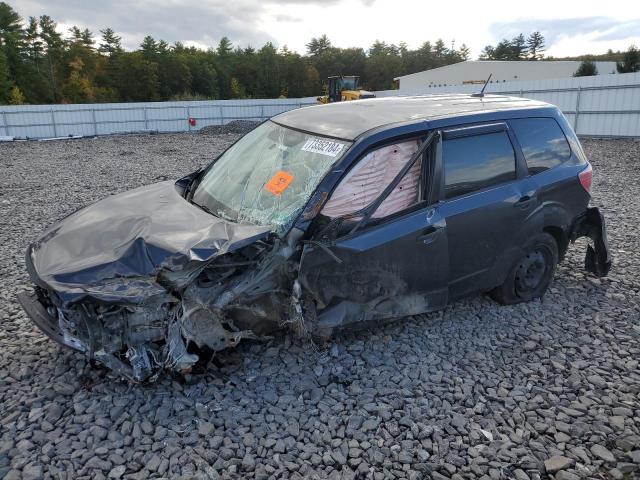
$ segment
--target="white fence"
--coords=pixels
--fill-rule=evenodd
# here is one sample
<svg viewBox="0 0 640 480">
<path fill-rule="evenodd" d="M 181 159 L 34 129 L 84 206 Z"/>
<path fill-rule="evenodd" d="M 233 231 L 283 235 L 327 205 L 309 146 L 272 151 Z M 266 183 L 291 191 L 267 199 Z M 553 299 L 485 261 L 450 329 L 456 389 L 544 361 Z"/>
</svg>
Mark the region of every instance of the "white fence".
<svg viewBox="0 0 640 480">
<path fill-rule="evenodd" d="M 234 120 L 263 120 L 288 110 L 317 103 L 315 98 L 291 99 L 237 100 L 128 103 L 58 105 L 36 105 L 0 106 L 0 136 L 20 138 L 52 138 L 74 136 L 88 136 L 148 131 L 167 132 L 185 132 L 211 125 L 224 125 Z M 193 119 L 195 126 L 188 120 Z"/>
<path fill-rule="evenodd" d="M 262 120 L 288 110 L 317 103 L 314 97 L 296 99 L 232 100 L 185 102 L 161 102 L 75 105 L 42 105 L 0 106 L 0 136 L 20 138 L 50 138 L 80 135 L 87 136 L 146 131 L 169 132 L 182 132 L 196 130 L 209 125 L 223 125 L 234 120 Z M 587 77 L 489 84 L 485 93 L 500 93 L 536 99 L 557 105 L 565 114 L 579 135 L 593 136 L 640 137 L 640 73 Z M 378 97 L 438 93 L 471 93 L 480 90 L 479 84 L 441 87 L 426 87 L 418 91 L 393 90 L 376 92 Z M 195 125 L 191 125 L 190 118 L 195 120 Z"/>
<path fill-rule="evenodd" d="M 545 80 L 495 83 L 490 83 L 484 93 L 497 93 L 536 99 L 556 105 L 561 109 L 579 135 L 588 136 L 640 137 L 640 72 L 634 73 Z M 472 93 L 480 90 L 483 85 L 464 85 L 460 86 L 426 87 L 418 91 L 392 90 L 377 92 L 378 97 L 388 96 L 445 93 Z"/>
</svg>

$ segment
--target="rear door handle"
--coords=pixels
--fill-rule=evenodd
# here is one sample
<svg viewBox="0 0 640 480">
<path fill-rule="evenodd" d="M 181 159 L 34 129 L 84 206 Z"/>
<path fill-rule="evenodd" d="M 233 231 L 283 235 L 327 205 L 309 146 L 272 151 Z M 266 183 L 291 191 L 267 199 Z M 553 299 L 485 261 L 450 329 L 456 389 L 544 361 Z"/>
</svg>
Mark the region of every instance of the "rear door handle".
<svg viewBox="0 0 640 480">
<path fill-rule="evenodd" d="M 443 227 L 431 226 L 426 228 L 422 235 L 417 239 L 426 245 L 433 243 L 440 235 L 443 230 Z"/>
</svg>

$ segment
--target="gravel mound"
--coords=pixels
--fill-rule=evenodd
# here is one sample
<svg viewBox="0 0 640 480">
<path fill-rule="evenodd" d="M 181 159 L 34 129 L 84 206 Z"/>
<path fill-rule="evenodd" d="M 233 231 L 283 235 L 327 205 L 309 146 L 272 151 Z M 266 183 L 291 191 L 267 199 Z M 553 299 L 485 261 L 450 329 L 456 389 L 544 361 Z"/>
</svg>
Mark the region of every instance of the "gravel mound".
<svg viewBox="0 0 640 480">
<path fill-rule="evenodd" d="M 199 133 L 207 135 L 216 135 L 228 133 L 244 135 L 256 127 L 262 122 L 258 121 L 240 120 L 235 120 L 223 125 L 212 125 L 204 127 L 199 130 Z"/>
<path fill-rule="evenodd" d="M 604 207 L 615 264 L 608 279 L 595 279 L 583 271 L 584 241 L 572 247 L 544 301 L 504 308 L 482 295 L 459 302 L 438 313 L 413 318 L 367 331 L 342 335 L 326 345 L 315 347 L 293 337 L 243 345 L 225 354 L 205 374 L 164 379 L 150 386 L 131 386 L 103 370 L 90 368 L 83 356 L 50 342 L 29 322 L 15 300 L 16 293 L 30 286 L 22 258 L 28 242 L 51 222 L 98 198 L 167 177 L 175 178 L 204 164 L 238 137 L 233 135 L 181 135 L 135 136 L 0 145 L 3 186 L 0 190 L 0 276 L 3 282 L 0 299 L 0 478 L 65 478 L 351 478 L 515 479 L 640 478 L 640 242 L 637 230 L 640 219 L 640 141 L 586 140 L 584 146 L 595 167 L 593 204 Z"/>
</svg>

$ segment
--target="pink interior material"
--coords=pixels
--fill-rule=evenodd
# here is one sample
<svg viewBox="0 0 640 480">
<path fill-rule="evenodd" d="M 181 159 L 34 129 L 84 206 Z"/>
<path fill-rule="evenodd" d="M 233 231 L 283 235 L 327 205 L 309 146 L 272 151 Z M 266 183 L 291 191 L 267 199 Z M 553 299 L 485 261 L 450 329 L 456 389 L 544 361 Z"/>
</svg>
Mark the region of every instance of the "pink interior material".
<svg viewBox="0 0 640 480">
<path fill-rule="evenodd" d="M 357 163 L 346 176 L 325 205 L 322 211 L 323 215 L 333 218 L 352 213 L 365 207 L 373 201 L 395 177 L 419 147 L 419 141 L 408 141 L 383 147 L 368 154 Z M 420 162 L 418 160 L 393 191 L 384 201 L 373 215 L 374 219 L 384 217 L 408 207 L 414 203 L 417 199 L 420 174 Z"/>
</svg>

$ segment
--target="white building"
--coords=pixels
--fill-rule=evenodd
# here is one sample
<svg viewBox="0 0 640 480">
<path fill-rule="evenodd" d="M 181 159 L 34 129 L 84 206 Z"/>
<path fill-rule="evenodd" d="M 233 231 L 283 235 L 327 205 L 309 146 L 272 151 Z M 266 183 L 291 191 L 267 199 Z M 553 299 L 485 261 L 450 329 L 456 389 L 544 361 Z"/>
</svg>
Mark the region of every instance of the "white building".
<svg viewBox="0 0 640 480">
<path fill-rule="evenodd" d="M 540 80 L 572 77 L 580 65 L 580 61 L 551 61 L 465 61 L 437 68 L 398 77 L 393 79 L 399 82 L 399 90 L 407 92 L 423 92 L 425 88 L 478 83 L 483 84 L 491 73 L 491 82 L 506 82 L 526 80 Z M 598 75 L 616 73 L 616 62 L 595 62 Z"/>
</svg>

